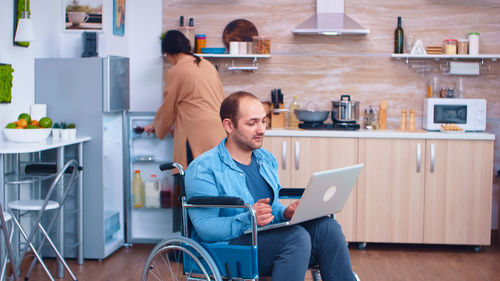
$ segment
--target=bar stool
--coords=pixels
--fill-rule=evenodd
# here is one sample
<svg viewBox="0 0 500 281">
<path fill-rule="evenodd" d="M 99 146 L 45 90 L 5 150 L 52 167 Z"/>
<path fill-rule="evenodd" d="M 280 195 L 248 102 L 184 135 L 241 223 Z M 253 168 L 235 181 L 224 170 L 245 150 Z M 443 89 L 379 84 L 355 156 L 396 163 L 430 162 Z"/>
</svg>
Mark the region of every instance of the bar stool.
<svg viewBox="0 0 500 281">
<path fill-rule="evenodd" d="M 34 199 L 26 200 L 16 200 L 7 203 L 8 208 L 18 213 L 31 214 L 33 221 L 33 226 L 28 236 L 14 215 L 12 218 L 19 231 L 24 238 L 26 242 L 20 253 L 19 258 L 21 260 L 30 248 L 36 257 L 32 263 L 24 280 L 28 280 L 37 260 L 41 265 L 43 269 L 52 281 L 54 278 L 46 266 L 41 257 L 40 253 L 46 241 L 54 252 L 57 258 L 63 265 L 73 280 L 77 279 L 67 264 L 48 234 L 57 220 L 62 209 L 63 209 L 65 200 L 71 189 L 76 183 L 78 176 L 78 165 L 76 160 L 70 160 L 64 166 L 56 175 L 47 192 L 44 200 L 38 200 Z M 49 209 L 55 212 L 49 222 L 47 228 L 44 228 L 41 223 L 42 218 Z M 38 246 L 38 251 L 35 247 L 32 242 L 37 232 L 39 230 L 42 238 Z M 65 174 L 69 167 L 73 167 L 68 183 L 61 184 Z M 57 196 L 57 200 L 52 200 L 52 195 L 56 192 Z M 60 190 L 55 189 L 60 186 Z M 63 232 L 58 235 L 64 235 Z"/>
<path fill-rule="evenodd" d="M 6 280 L 6 273 L 7 265 L 10 261 L 12 268 L 13 275 L 13 279 L 17 281 L 18 279 L 14 257 L 12 250 L 11 243 L 13 235 L 13 227 L 12 216 L 7 212 L 2 211 L 2 206 L 0 203 L 0 225 L 2 229 L 2 234 L 4 237 L 5 245 L 7 249 L 7 254 L 3 253 L 1 254 L 5 255 L 1 263 L 0 280 L 2 281 Z M 10 223 L 10 227 L 8 227 L 7 223 Z"/>
</svg>

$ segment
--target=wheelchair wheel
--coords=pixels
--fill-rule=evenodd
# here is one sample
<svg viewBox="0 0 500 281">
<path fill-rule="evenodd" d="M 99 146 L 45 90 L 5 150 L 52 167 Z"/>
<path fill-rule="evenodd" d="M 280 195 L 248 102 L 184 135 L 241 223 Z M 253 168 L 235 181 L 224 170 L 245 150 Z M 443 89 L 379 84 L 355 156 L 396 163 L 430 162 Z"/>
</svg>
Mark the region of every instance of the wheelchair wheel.
<svg viewBox="0 0 500 281">
<path fill-rule="evenodd" d="M 193 240 L 185 237 L 175 237 L 163 241 L 157 244 L 148 257 L 143 272 L 142 281 L 149 281 L 194 280 L 206 280 L 223 281 L 216 264 L 212 258 L 204 248 L 200 244 Z"/>
</svg>

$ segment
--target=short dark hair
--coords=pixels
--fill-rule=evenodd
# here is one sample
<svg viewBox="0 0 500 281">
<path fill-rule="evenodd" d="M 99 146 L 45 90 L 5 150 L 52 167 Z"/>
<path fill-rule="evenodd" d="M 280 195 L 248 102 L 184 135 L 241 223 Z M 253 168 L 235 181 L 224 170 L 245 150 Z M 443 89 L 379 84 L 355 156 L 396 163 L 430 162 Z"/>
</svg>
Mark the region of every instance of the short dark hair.
<svg viewBox="0 0 500 281">
<path fill-rule="evenodd" d="M 221 104 L 220 109 L 220 117 L 222 122 L 226 118 L 231 120 L 237 129 L 237 122 L 239 118 L 239 104 L 241 99 L 246 97 L 251 98 L 258 100 L 256 96 L 248 92 L 243 91 L 239 91 L 231 94 L 225 98 Z"/>
<path fill-rule="evenodd" d="M 188 38 L 184 34 L 177 30 L 170 30 L 165 33 L 165 35 L 162 40 L 161 44 L 162 54 L 175 55 L 181 53 L 187 54 L 195 57 L 195 61 L 198 66 L 201 59 L 192 53 L 192 49 Z"/>
</svg>

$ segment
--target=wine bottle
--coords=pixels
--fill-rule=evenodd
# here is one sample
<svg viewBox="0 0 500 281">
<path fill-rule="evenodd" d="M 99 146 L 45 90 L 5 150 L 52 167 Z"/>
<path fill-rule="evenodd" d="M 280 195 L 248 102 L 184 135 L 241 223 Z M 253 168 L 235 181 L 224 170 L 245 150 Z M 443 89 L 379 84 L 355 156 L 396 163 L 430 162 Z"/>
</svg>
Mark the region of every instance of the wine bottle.
<svg viewBox="0 0 500 281">
<path fill-rule="evenodd" d="M 401 17 L 398 17 L 398 25 L 395 31 L 394 51 L 394 52 L 399 54 L 405 52 L 403 51 L 404 41 L 404 32 L 401 25 Z"/>
</svg>

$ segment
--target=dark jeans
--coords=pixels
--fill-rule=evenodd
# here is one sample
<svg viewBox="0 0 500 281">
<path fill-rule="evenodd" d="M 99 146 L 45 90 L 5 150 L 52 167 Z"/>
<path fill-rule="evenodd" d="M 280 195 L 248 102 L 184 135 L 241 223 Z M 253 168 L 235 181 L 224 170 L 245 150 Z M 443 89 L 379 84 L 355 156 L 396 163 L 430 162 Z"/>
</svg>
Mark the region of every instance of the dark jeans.
<svg viewBox="0 0 500 281">
<path fill-rule="evenodd" d="M 342 280 L 343 281 L 355 280 L 351 265 L 350 258 L 344 235 L 339 224 L 332 218 L 326 217 L 316 219 L 296 225 L 279 228 L 258 233 L 258 259 L 259 275 L 264 276 L 272 276 L 272 281 L 303 281 L 309 265 L 315 264 L 319 264 L 322 281 Z M 247 245 L 251 243 L 251 238 L 250 234 L 246 234 L 231 241 L 230 244 L 240 244 Z"/>
</svg>

